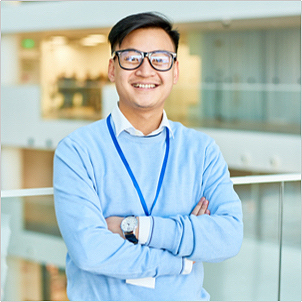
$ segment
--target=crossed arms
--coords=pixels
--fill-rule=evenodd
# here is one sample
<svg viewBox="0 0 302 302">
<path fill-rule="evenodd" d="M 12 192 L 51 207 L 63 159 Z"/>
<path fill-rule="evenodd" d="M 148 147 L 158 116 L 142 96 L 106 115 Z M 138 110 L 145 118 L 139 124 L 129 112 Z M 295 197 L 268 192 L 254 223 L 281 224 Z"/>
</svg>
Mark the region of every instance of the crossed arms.
<svg viewBox="0 0 302 302">
<path fill-rule="evenodd" d="M 108 226 L 108 229 L 112 232 L 118 234 L 123 238 L 125 239 L 125 238 L 120 226 L 122 221 L 124 217 L 116 216 L 111 216 L 105 219 Z M 205 197 L 202 197 L 192 212 L 191 215 L 199 216 L 205 214 L 206 214 L 210 215 L 210 211 L 208 208 L 208 200 L 205 199 Z M 135 234 L 138 239 L 139 237 L 139 224 Z M 139 223 L 139 217 L 137 217 L 138 219 L 138 225 Z"/>
<path fill-rule="evenodd" d="M 57 149 L 54 160 L 54 190 L 56 215 L 60 230 L 68 250 L 69 256 L 74 265 L 85 271 L 122 279 L 153 277 L 164 275 L 180 275 L 184 268 L 184 260 L 216 262 L 224 260 L 237 254 L 240 248 L 242 240 L 242 217 L 240 201 L 235 193 L 228 194 L 232 185 L 226 172 L 227 166 L 219 167 L 214 163 L 221 159 L 219 153 L 216 159 L 209 159 L 203 174 L 205 181 L 203 191 L 209 202 L 202 206 L 201 202 L 196 205 L 191 214 L 166 217 L 153 216 L 153 231 L 146 245 L 134 245 L 121 237 L 120 222 L 116 222 L 115 217 L 105 217 L 104 210 L 100 206 L 100 199 L 96 189 L 94 168 L 90 158 L 79 143 L 66 138 Z M 209 206 L 212 215 L 202 215 L 209 214 L 205 206 Z M 215 176 L 210 179 L 207 174 Z"/>
</svg>

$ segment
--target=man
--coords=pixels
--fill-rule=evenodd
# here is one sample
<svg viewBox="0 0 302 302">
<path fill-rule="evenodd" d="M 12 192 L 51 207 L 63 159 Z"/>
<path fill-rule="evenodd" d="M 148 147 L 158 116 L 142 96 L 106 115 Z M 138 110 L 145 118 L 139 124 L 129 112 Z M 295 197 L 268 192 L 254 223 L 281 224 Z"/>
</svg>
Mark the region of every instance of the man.
<svg viewBox="0 0 302 302">
<path fill-rule="evenodd" d="M 115 83 L 119 97 L 118 104 L 107 118 L 78 129 L 59 143 L 54 160 L 54 181 L 55 205 L 58 223 L 68 250 L 66 261 L 66 270 L 68 281 L 67 292 L 70 300 L 125 300 L 134 301 L 209 300 L 209 295 L 203 288 L 203 261 L 216 262 L 224 260 L 237 254 L 241 245 L 243 233 L 241 203 L 233 188 L 226 163 L 213 139 L 202 133 L 168 120 L 164 108 L 164 104 L 179 76 L 177 53 L 179 34 L 163 16 L 155 13 L 142 13 L 124 18 L 113 27 L 109 35 L 112 51 L 112 57 L 109 62 L 108 75 L 110 80 Z"/>
</svg>

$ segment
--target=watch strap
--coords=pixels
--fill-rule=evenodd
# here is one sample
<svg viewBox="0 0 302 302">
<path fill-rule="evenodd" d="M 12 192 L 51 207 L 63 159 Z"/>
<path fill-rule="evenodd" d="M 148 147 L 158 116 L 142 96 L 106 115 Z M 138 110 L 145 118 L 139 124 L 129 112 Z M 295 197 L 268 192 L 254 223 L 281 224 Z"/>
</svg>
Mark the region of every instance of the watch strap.
<svg viewBox="0 0 302 302">
<path fill-rule="evenodd" d="M 125 237 L 126 239 L 134 244 L 137 244 L 138 243 L 138 239 L 136 237 L 133 233 L 129 234 L 125 234 Z"/>
</svg>

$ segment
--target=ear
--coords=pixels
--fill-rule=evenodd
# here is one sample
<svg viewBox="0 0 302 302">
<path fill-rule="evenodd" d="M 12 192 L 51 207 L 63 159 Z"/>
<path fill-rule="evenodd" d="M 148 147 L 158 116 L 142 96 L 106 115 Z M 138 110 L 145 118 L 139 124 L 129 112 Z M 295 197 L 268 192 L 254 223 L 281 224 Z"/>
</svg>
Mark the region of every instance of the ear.
<svg viewBox="0 0 302 302">
<path fill-rule="evenodd" d="M 109 60 L 108 71 L 108 77 L 111 82 L 115 82 L 115 67 L 114 60 L 112 58 Z"/>
<path fill-rule="evenodd" d="M 180 62 L 176 61 L 173 63 L 175 64 L 174 68 L 173 83 L 174 84 L 176 84 L 178 82 L 179 76 L 179 63 Z"/>
</svg>

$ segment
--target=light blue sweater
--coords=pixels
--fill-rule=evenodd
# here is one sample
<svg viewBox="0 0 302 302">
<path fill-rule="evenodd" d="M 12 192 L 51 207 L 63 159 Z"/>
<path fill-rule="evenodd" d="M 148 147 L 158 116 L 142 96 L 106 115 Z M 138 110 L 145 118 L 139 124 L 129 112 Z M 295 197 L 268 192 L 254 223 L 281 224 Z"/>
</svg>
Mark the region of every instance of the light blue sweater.
<svg viewBox="0 0 302 302">
<path fill-rule="evenodd" d="M 169 121 L 174 135 L 170 140 L 170 151 L 166 171 L 158 200 L 152 212 L 152 224 L 149 239 L 145 245 L 135 245 L 110 232 L 107 227 L 105 219 L 110 216 L 145 215 L 136 191 L 111 139 L 105 120 L 100 120 L 75 131 L 59 143 L 54 157 L 54 186 L 55 206 L 58 223 L 68 250 L 66 261 L 66 271 L 68 280 L 67 291 L 70 300 L 143 301 L 192 301 L 209 300 L 209 295 L 203 287 L 204 270 L 202 262 L 215 262 L 222 261 L 237 254 L 242 243 L 243 231 L 241 203 L 233 188 L 227 166 L 214 140 L 201 132 L 189 129 L 178 123 Z M 150 210 L 154 198 L 165 150 L 165 130 L 158 135 L 149 137 L 137 137 L 124 132 L 119 135 L 118 141 L 136 178 Z M 203 195 L 208 199 L 211 215 L 194 216 L 189 214 Z M 127 284 L 124 279 L 156 277 L 155 288 L 153 289 Z M 182 275 L 184 258 L 196 261 L 190 274 Z"/>
</svg>

